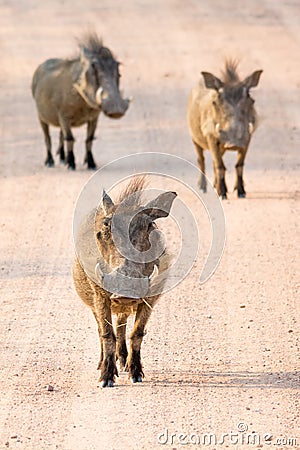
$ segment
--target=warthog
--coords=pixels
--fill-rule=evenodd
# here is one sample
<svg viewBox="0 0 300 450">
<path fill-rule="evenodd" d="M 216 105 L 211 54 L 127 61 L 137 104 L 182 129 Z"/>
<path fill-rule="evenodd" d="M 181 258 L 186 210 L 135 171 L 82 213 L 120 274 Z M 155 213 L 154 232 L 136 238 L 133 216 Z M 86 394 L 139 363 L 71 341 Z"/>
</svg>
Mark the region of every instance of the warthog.
<svg viewBox="0 0 300 450">
<path fill-rule="evenodd" d="M 137 177 L 132 179 L 115 203 L 108 194 L 104 191 L 101 206 L 90 214 L 87 224 L 81 233 L 81 246 L 88 240 L 86 230 L 91 229 L 101 255 L 96 267 L 92 266 L 92 275 L 88 276 L 77 256 L 73 269 L 73 278 L 76 291 L 86 305 L 90 307 L 97 322 L 100 341 L 100 361 L 98 367 L 101 371 L 100 381 L 103 387 L 114 385 L 115 377 L 118 373 L 115 360 L 119 359 L 120 369 L 128 371 L 132 382 L 141 382 L 144 375 L 141 362 L 141 346 L 146 324 L 161 293 L 161 285 L 158 280 L 169 265 L 170 259 L 165 248 L 160 252 L 158 257 L 149 256 L 149 252 L 162 244 L 162 239 L 157 230 L 156 219 L 168 216 L 173 202 L 177 194 L 169 191 L 160 194 L 153 200 L 142 206 L 142 193 L 145 181 L 144 177 Z M 135 323 L 130 335 L 130 348 L 128 353 L 126 343 L 126 329 L 127 319 L 131 314 L 135 314 Z M 133 258 L 129 259 L 126 253 L 131 245 L 133 250 Z M 113 326 L 112 317 L 113 313 L 117 315 L 115 332 Z M 126 222 L 128 226 L 128 242 L 126 238 Z M 160 288 L 155 290 L 155 281 Z"/>
<path fill-rule="evenodd" d="M 224 199 L 227 195 L 227 187 L 225 181 L 225 167 L 222 156 L 228 150 L 233 150 L 238 152 L 236 167 L 236 173 L 237 177 L 235 187 L 239 197 L 246 197 L 243 180 L 243 169 L 245 157 L 250 143 L 251 136 L 257 125 L 257 118 L 253 100 L 249 93 L 250 89 L 258 85 L 262 70 L 256 71 L 241 81 L 237 73 L 237 63 L 233 61 L 226 61 L 222 80 L 207 72 L 202 72 L 203 79 L 190 93 L 188 107 L 188 120 L 191 136 L 197 152 L 199 169 L 202 173 L 199 180 L 199 186 L 202 191 L 206 192 L 204 149 L 209 149 L 212 153 L 214 172 L 214 185 L 219 195 Z"/>
<path fill-rule="evenodd" d="M 46 165 L 50 167 L 55 165 L 51 151 L 51 140 L 49 132 L 49 125 L 60 127 L 59 152 L 61 161 L 65 161 L 64 139 L 67 143 L 67 164 L 69 168 L 75 169 L 75 160 L 73 152 L 74 139 L 71 128 L 87 124 L 86 152 L 85 159 L 89 169 L 95 169 L 96 167 L 92 153 L 92 145 L 99 115 L 102 110 L 109 118 L 121 118 L 129 107 L 129 99 L 122 99 L 119 89 L 119 64 L 115 59 L 109 49 L 103 46 L 102 42 L 96 34 L 90 32 L 80 42 L 80 55 L 72 59 L 50 59 L 41 64 L 34 73 L 32 83 L 32 93 L 36 103 L 40 123 L 44 134 L 47 152 Z"/>
</svg>

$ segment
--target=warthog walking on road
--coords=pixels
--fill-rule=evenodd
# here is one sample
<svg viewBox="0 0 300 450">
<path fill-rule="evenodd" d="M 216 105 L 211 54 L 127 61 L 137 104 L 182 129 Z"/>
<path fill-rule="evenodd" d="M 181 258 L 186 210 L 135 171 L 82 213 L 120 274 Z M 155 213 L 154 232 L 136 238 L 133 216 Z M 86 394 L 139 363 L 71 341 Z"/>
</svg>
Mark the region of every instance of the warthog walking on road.
<svg viewBox="0 0 300 450">
<path fill-rule="evenodd" d="M 237 178 L 235 187 L 239 197 L 245 197 L 245 192 L 243 180 L 243 169 L 245 157 L 250 143 L 251 136 L 257 125 L 257 118 L 254 106 L 254 101 L 250 95 L 249 91 L 258 84 L 262 70 L 255 71 L 241 82 L 237 72 L 237 63 L 232 61 L 226 61 L 222 80 L 207 72 L 202 72 L 203 79 L 191 92 L 188 105 L 188 120 L 191 136 L 197 152 L 199 169 L 202 173 L 199 180 L 200 189 L 206 192 L 204 149 L 209 149 L 212 154 L 214 170 L 214 185 L 219 195 L 226 199 L 227 187 L 225 181 L 225 167 L 222 156 L 228 150 L 233 150 L 238 152 L 236 167 Z"/>
<path fill-rule="evenodd" d="M 92 144 L 100 111 L 112 118 L 121 118 L 129 107 L 129 100 L 122 98 L 119 89 L 119 64 L 114 58 L 110 50 L 102 45 L 102 41 L 94 33 L 89 33 L 80 43 L 80 55 L 73 59 L 50 59 L 41 64 L 34 73 L 32 83 L 32 93 L 36 103 L 39 119 L 44 133 L 47 152 L 46 165 L 50 167 L 54 165 L 51 149 L 51 140 L 49 132 L 49 124 L 60 128 L 60 139 L 58 151 L 61 161 L 65 161 L 64 139 L 67 143 L 67 163 L 69 168 L 75 169 L 75 160 L 73 152 L 74 139 L 71 128 L 87 124 L 86 152 L 85 159 L 89 169 L 96 168 L 92 153 Z"/>
<path fill-rule="evenodd" d="M 163 279 L 163 273 L 169 265 L 170 260 L 165 248 L 161 247 L 162 241 L 155 221 L 160 218 L 168 216 L 177 193 L 168 191 L 159 195 L 153 200 L 142 206 L 142 193 L 144 185 L 144 177 L 137 177 L 132 180 L 121 194 L 116 204 L 104 191 L 101 207 L 94 211 L 87 220 L 87 227 L 84 226 L 79 238 L 81 249 L 88 239 L 86 230 L 92 228 L 101 256 L 89 277 L 77 257 L 74 264 L 73 277 L 76 290 L 81 299 L 91 308 L 97 322 L 101 350 L 100 361 L 98 367 L 101 371 L 100 379 L 103 387 L 114 385 L 115 377 L 118 373 L 115 359 L 119 360 L 120 368 L 127 370 L 133 382 L 141 382 L 143 375 L 141 360 L 141 345 L 145 331 L 145 327 L 154 306 L 162 291 L 159 279 Z M 127 319 L 131 314 L 135 314 L 134 326 L 130 335 L 130 348 L 128 353 L 126 343 L 126 329 Z M 116 327 L 116 333 L 113 328 L 112 314 L 117 314 Z M 128 257 L 128 252 L 131 248 L 132 257 Z M 157 252 L 159 246 L 163 251 Z"/>
</svg>

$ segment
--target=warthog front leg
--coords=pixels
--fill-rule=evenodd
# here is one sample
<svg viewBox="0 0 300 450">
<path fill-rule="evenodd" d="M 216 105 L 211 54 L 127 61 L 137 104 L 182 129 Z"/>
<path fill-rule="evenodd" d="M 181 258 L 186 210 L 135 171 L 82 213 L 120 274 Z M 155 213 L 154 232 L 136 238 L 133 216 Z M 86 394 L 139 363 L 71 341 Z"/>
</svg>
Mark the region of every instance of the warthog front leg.
<svg viewBox="0 0 300 450">
<path fill-rule="evenodd" d="M 203 148 L 199 146 L 196 142 L 193 141 L 196 149 L 197 155 L 198 166 L 201 172 L 198 182 L 198 185 L 201 191 L 202 190 L 205 194 L 207 190 L 207 183 L 205 173 L 205 163 L 204 152 Z"/>
<path fill-rule="evenodd" d="M 244 152 L 238 152 L 237 162 L 235 166 L 236 170 L 236 180 L 235 189 L 237 189 L 237 193 L 239 198 L 245 198 L 246 196 L 246 192 L 244 188 L 243 175 L 244 162 L 247 150 L 242 151 Z"/>
<path fill-rule="evenodd" d="M 101 372 L 99 381 L 102 381 L 102 387 L 111 387 L 114 385 L 115 377 L 118 373 L 116 363 L 116 338 L 113 330 L 110 299 L 107 297 L 103 297 L 103 292 L 99 287 L 95 287 L 94 313 L 98 324 L 100 324 L 99 328 L 101 351 L 101 355 L 99 364 Z"/>
<path fill-rule="evenodd" d="M 97 118 L 96 120 L 90 121 L 88 122 L 87 127 L 86 151 L 84 162 L 88 164 L 88 169 L 96 169 L 96 165 L 93 158 L 92 151 L 92 145 L 94 138 L 96 128 L 97 124 Z"/>
<path fill-rule="evenodd" d="M 120 363 L 120 370 L 124 370 L 125 368 L 127 358 L 128 354 L 126 343 L 126 330 L 127 320 L 128 316 L 125 314 L 120 313 L 122 314 L 118 314 L 117 319 L 117 331 L 116 329 L 117 338 L 116 351 L 117 357 Z"/>
<path fill-rule="evenodd" d="M 145 334 L 145 327 L 151 315 L 154 304 L 156 300 L 155 296 L 147 299 L 147 304 L 143 303 L 139 304 L 136 315 L 135 319 L 135 323 L 132 331 L 130 337 L 130 347 L 129 354 L 127 359 L 126 368 L 133 383 L 141 382 L 144 375 L 142 368 L 141 359 L 141 346 L 143 338 Z"/>
<path fill-rule="evenodd" d="M 99 362 L 97 368 L 98 371 L 99 369 L 100 371 L 103 360 L 103 345 L 102 332 L 100 323 L 98 319 L 97 313 L 93 310 L 93 313 L 97 323 L 98 327 L 98 332 L 100 344 L 100 357 Z"/>
<path fill-rule="evenodd" d="M 208 139 L 209 148 L 212 154 L 215 174 L 216 185 L 215 187 L 217 191 L 218 195 L 222 197 L 222 199 L 227 199 L 227 188 L 225 180 L 225 176 L 226 168 L 223 161 L 221 152 L 218 143 L 215 138 L 211 137 L 212 138 Z"/>
<path fill-rule="evenodd" d="M 54 160 L 51 151 L 51 139 L 49 131 L 49 127 L 48 124 L 47 124 L 41 120 L 40 121 L 40 122 L 44 135 L 47 153 L 47 156 L 45 162 L 45 166 L 46 164 L 49 168 L 50 167 L 54 166 Z"/>
</svg>

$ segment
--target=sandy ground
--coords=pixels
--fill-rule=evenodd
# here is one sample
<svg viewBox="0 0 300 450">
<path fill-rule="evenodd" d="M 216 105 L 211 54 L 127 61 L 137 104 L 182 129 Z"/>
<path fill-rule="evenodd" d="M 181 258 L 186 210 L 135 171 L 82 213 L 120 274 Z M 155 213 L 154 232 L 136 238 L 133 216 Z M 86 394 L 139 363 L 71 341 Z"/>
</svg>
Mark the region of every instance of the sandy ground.
<svg viewBox="0 0 300 450">
<path fill-rule="evenodd" d="M 1 59 L 0 83 L 1 175 L 1 331 L 1 448 L 84 450 L 183 448 L 267 448 L 292 449 L 300 446 L 299 415 L 300 408 L 299 325 L 299 224 L 300 62 L 300 6 L 298 0 L 206 1 L 187 0 L 117 1 L 2 0 L 0 7 Z M 120 122 L 101 118 L 94 147 L 95 158 L 100 166 L 126 154 L 149 151 L 166 152 L 196 162 L 186 123 L 186 106 L 189 90 L 197 81 L 201 70 L 219 73 L 224 57 L 230 55 L 241 59 L 240 69 L 244 77 L 257 68 L 264 70 L 259 86 L 253 93 L 262 121 L 253 138 L 246 162 L 245 177 L 248 198 L 240 201 L 231 191 L 224 205 L 227 239 L 224 255 L 216 273 L 205 285 L 199 286 L 197 266 L 181 284 L 163 296 L 153 312 L 143 346 L 143 359 L 146 377 L 141 385 L 132 385 L 123 373 L 114 389 L 101 389 L 97 382 L 98 340 L 94 317 L 77 297 L 72 284 L 71 269 L 74 252 L 72 241 L 72 217 L 77 195 L 91 175 L 83 166 L 84 129 L 75 130 L 78 170 L 71 173 L 57 163 L 53 169 L 44 168 L 45 149 L 30 91 L 31 75 L 39 63 L 52 56 L 69 56 L 75 49 L 74 38 L 91 24 L 122 62 L 122 88 L 136 99 L 126 116 Z M 228 184 L 231 190 L 234 182 L 234 155 L 226 155 Z M 205 433 L 215 434 L 202 444 L 192 445 Z M 207 156 L 210 177 L 212 160 Z M 56 130 L 52 137 L 57 146 Z"/>
</svg>

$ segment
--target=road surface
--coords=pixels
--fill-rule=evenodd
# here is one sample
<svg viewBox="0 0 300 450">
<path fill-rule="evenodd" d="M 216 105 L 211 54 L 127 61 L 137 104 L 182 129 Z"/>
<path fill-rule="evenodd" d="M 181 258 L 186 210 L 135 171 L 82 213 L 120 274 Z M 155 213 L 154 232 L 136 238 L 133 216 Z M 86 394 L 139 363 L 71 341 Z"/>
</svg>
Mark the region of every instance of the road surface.
<svg viewBox="0 0 300 450">
<path fill-rule="evenodd" d="M 196 448 L 266 448 L 291 449 L 300 447 L 299 280 L 299 245 L 300 39 L 300 6 L 298 0 L 255 0 L 248 2 L 213 0 L 208 2 L 193 0 L 69 1 L 2 0 L 0 8 L 1 52 L 0 94 L 1 136 L 1 242 L 1 448 L 17 449 L 108 450 L 136 450 Z M 233 192 L 235 155 L 226 155 L 229 196 L 223 205 L 226 221 L 226 245 L 222 260 L 214 276 L 204 285 L 199 285 L 199 269 L 196 265 L 183 282 L 162 297 L 152 314 L 143 346 L 144 383 L 132 386 L 125 374 L 121 374 L 114 389 L 101 389 L 98 382 L 98 336 L 92 313 L 81 303 L 73 288 L 71 270 L 74 253 L 72 241 L 72 218 L 77 196 L 91 175 L 83 165 L 85 129 L 74 130 L 77 172 L 70 172 L 57 161 L 53 169 L 44 168 L 45 148 L 30 90 L 31 77 L 38 64 L 50 57 L 71 56 L 76 47 L 76 38 L 89 26 L 93 26 L 123 64 L 121 83 L 126 95 L 133 95 L 134 101 L 125 117 L 116 122 L 101 116 L 94 145 L 94 156 L 100 167 L 114 159 L 129 154 L 149 151 L 170 153 L 197 163 L 187 126 L 186 107 L 189 91 L 199 79 L 202 70 L 219 74 L 225 56 L 240 58 L 240 73 L 245 76 L 258 69 L 264 70 L 259 86 L 252 92 L 261 119 L 252 141 L 245 166 L 246 200 L 237 199 Z M 211 158 L 207 154 L 208 176 L 212 179 Z M 58 143 L 57 130 L 52 130 L 54 146 Z"/>
</svg>

